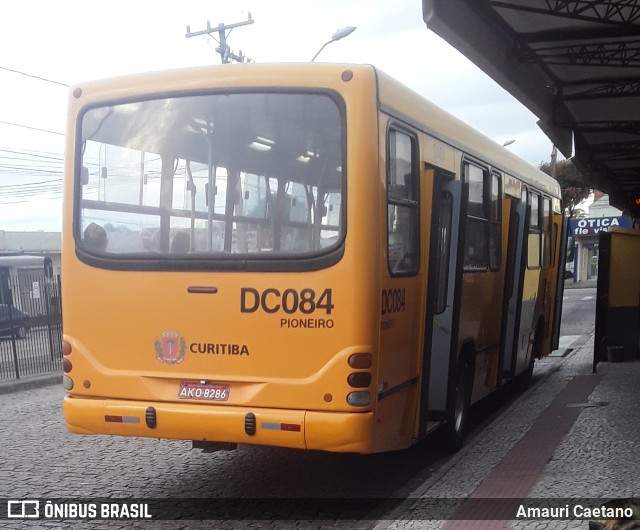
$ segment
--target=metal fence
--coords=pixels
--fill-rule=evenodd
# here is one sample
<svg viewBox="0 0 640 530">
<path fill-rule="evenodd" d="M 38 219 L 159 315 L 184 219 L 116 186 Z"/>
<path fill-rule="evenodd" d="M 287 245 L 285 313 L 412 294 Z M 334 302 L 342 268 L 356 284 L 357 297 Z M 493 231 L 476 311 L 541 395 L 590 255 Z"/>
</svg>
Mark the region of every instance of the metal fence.
<svg viewBox="0 0 640 530">
<path fill-rule="evenodd" d="M 0 306 L 0 380 L 17 379 L 38 374 L 49 373 L 61 371 L 62 318 L 61 314 L 60 277 L 56 276 L 49 278 L 42 274 L 26 274 L 10 277 L 5 281 L 3 302 Z"/>
</svg>

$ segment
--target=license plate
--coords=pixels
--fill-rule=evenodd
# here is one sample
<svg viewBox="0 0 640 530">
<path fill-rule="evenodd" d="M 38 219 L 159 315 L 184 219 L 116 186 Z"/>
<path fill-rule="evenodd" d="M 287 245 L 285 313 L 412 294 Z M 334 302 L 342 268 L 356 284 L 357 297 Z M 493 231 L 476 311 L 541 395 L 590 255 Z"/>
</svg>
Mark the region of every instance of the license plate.
<svg viewBox="0 0 640 530">
<path fill-rule="evenodd" d="M 181 382 L 179 387 L 178 398 L 183 399 L 189 399 L 209 401 L 224 401 L 228 400 L 229 394 L 229 385 L 218 384 L 214 383 L 186 382 Z"/>
</svg>

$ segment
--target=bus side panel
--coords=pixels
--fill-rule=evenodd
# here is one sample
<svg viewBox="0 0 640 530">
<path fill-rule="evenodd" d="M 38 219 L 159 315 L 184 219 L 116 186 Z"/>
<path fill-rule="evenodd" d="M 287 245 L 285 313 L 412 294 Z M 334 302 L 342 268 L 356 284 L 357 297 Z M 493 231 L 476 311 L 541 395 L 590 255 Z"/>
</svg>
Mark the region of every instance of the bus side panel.
<svg viewBox="0 0 640 530">
<path fill-rule="evenodd" d="M 502 367 L 501 365 L 502 378 L 513 378 L 517 356 L 521 306 L 525 260 L 526 255 L 524 250 L 525 240 L 525 225 L 526 205 L 513 198 L 504 201 L 505 210 L 509 212 L 508 227 L 508 236 L 505 242 L 506 258 L 505 297 L 503 311 Z"/>
<path fill-rule="evenodd" d="M 555 298 L 555 287 L 554 268 L 550 265 L 540 269 L 539 282 L 536 310 L 533 325 L 533 329 L 534 335 L 532 340 L 542 341 L 538 345 L 538 355 L 545 356 L 550 352 L 549 348 L 552 334 L 553 302 Z M 535 335 L 538 326 L 541 326 L 540 336 Z"/>
<path fill-rule="evenodd" d="M 499 220 L 501 236 L 499 242 L 501 249 L 499 268 L 492 270 L 488 258 L 490 250 L 486 250 L 487 258 L 484 269 L 463 269 L 461 291 L 460 318 L 458 336 L 458 348 L 460 353 L 466 348 L 472 348 L 475 354 L 475 370 L 471 402 L 474 403 L 491 393 L 499 383 L 500 347 L 502 335 L 502 314 L 504 298 L 506 251 L 503 244 L 504 236 L 507 231 L 509 212 L 501 206 Z M 473 235 L 467 232 L 465 236 L 465 252 L 477 250 Z M 492 179 L 495 173 L 484 171 L 485 179 Z M 488 231 L 485 231 L 486 240 L 483 244 L 490 247 Z M 462 222 L 469 222 L 465 214 Z M 502 194 L 498 201 L 502 205 Z"/>
<path fill-rule="evenodd" d="M 520 318 L 519 334 L 517 345 L 517 354 L 515 366 L 515 376 L 525 370 L 529 363 L 529 359 L 532 351 L 533 340 L 535 331 L 535 320 L 540 282 L 540 269 L 531 269 L 525 266 Z"/>
<path fill-rule="evenodd" d="M 568 220 L 564 219 L 563 215 L 558 213 L 552 213 L 552 268 L 550 272 L 550 284 L 549 288 L 553 301 L 549 309 L 550 312 L 548 321 L 547 332 L 543 347 L 542 355 L 545 356 L 559 347 L 560 324 L 561 316 L 562 301 L 564 289 L 564 278 L 567 235 L 566 230 L 568 226 Z"/>
<path fill-rule="evenodd" d="M 423 213 L 426 204 L 428 213 L 432 198 L 433 181 L 419 166 L 421 215 L 420 226 L 420 265 L 417 275 L 394 275 L 389 270 L 389 244 L 387 238 L 387 192 L 381 194 L 379 210 L 381 222 L 380 227 L 380 246 L 379 265 L 381 272 L 381 280 L 379 322 L 380 334 L 377 390 L 378 396 L 374 441 L 376 452 L 410 446 L 414 440 L 418 410 L 420 373 L 422 358 L 424 317 L 426 300 L 426 279 L 428 272 L 428 252 L 431 217 Z M 386 160 L 387 148 L 386 144 L 388 119 L 382 113 L 379 127 L 380 143 L 380 158 Z M 386 163 L 380 163 L 380 181 L 386 190 Z"/>
<path fill-rule="evenodd" d="M 466 342 L 473 344 L 476 353 L 475 362 L 475 375 L 473 388 L 472 403 L 488 395 L 496 387 L 499 356 L 499 350 L 501 331 L 501 319 L 496 316 L 502 313 L 502 304 L 504 280 L 502 271 L 495 272 L 468 272 L 463 274 L 459 339 L 461 347 Z"/>
</svg>

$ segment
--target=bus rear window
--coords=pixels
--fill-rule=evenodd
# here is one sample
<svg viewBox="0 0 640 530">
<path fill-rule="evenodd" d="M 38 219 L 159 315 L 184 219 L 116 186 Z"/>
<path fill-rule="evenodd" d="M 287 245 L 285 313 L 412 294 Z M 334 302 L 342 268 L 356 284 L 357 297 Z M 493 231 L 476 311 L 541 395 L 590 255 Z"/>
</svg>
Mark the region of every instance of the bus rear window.
<svg viewBox="0 0 640 530">
<path fill-rule="evenodd" d="M 344 234 L 345 147 L 343 119 L 336 99 L 326 94 L 292 93 L 222 93 L 138 101 L 88 109 L 81 117 L 81 168 L 77 177 L 76 210 L 76 239 L 79 248 L 91 255 L 121 259 L 133 258 L 176 259 L 231 257 L 258 259 L 264 256 L 297 257 L 322 253 L 339 246 Z"/>
</svg>

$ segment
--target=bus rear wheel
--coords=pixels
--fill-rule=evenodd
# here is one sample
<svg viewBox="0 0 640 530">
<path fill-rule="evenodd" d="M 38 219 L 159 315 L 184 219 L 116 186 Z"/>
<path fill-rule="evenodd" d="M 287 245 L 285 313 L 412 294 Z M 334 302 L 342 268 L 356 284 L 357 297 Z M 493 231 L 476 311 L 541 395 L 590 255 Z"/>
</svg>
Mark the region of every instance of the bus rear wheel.
<svg viewBox="0 0 640 530">
<path fill-rule="evenodd" d="M 526 369 L 516 377 L 516 389 L 522 391 L 529 389 L 532 383 L 534 367 L 536 358 L 540 358 L 541 355 L 542 345 L 544 338 L 544 326 L 542 322 L 539 322 L 534 335 L 534 341 L 530 355 L 529 362 Z"/>
<path fill-rule="evenodd" d="M 452 390 L 451 405 L 447 415 L 447 421 L 446 425 L 447 433 L 447 440 L 452 452 L 457 452 L 463 445 L 468 428 L 471 399 L 472 383 L 472 365 L 467 360 L 460 362 L 455 386 Z"/>
</svg>

